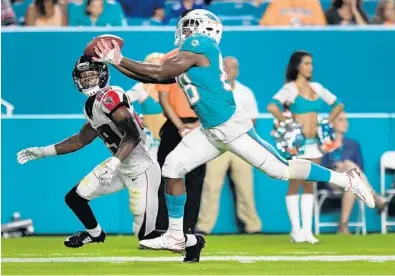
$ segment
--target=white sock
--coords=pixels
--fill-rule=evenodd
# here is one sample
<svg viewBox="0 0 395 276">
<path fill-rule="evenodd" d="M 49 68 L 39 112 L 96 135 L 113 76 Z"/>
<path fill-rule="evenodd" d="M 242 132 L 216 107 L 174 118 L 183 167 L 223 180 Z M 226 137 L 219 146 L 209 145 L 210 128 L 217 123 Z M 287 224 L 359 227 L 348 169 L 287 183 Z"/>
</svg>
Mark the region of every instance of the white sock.
<svg viewBox="0 0 395 276">
<path fill-rule="evenodd" d="M 331 175 L 329 183 L 331 183 L 344 189 L 345 188 L 349 185 L 350 181 L 348 176 L 346 174 L 340 173 L 333 171 L 331 171 Z"/>
<path fill-rule="evenodd" d="M 303 230 L 307 233 L 312 233 L 312 229 L 313 209 L 313 201 L 314 199 L 313 194 L 302 194 L 301 199 L 301 208 L 302 224 Z"/>
<path fill-rule="evenodd" d="M 183 217 L 179 218 L 173 218 L 169 217 L 169 231 L 172 232 L 177 235 L 183 235 Z"/>
<path fill-rule="evenodd" d="M 294 160 L 289 160 L 289 179 L 308 180 L 318 182 L 328 182 L 340 187 L 343 189 L 349 185 L 349 179 L 347 175 L 330 170 L 322 167 L 322 166 L 315 164 L 310 161 L 301 159 Z"/>
<path fill-rule="evenodd" d="M 99 224 L 98 223 L 97 227 L 96 227 L 93 229 L 87 229 L 87 232 L 93 237 L 97 237 L 101 234 L 102 230 Z"/>
<path fill-rule="evenodd" d="M 186 237 L 187 235 L 186 247 L 191 247 L 197 244 L 197 239 L 195 235 L 191 234 L 187 234 Z"/>
<path fill-rule="evenodd" d="M 291 222 L 292 232 L 295 232 L 300 230 L 300 224 L 299 205 L 299 195 L 297 194 L 295 195 L 288 195 L 285 197 L 286 201 L 287 210 L 290 221 Z"/>
</svg>

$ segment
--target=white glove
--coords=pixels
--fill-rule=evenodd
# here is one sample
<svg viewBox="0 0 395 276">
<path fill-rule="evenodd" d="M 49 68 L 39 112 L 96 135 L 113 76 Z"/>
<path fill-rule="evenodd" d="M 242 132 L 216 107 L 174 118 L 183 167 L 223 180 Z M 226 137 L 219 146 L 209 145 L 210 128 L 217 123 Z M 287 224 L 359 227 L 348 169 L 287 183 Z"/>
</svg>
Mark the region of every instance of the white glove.
<svg viewBox="0 0 395 276">
<path fill-rule="evenodd" d="M 111 157 L 111 158 L 105 161 L 100 167 L 98 174 L 99 181 L 101 186 L 110 186 L 111 184 L 111 182 L 114 172 L 118 166 L 121 162 L 118 158 L 114 157 Z"/>
<path fill-rule="evenodd" d="M 42 157 L 55 155 L 57 154 L 54 145 L 49 145 L 51 146 L 43 147 L 35 147 L 24 149 L 17 153 L 17 160 L 19 164 L 24 164 L 28 162 L 29 161 L 42 158 Z"/>
<path fill-rule="evenodd" d="M 119 65 L 123 57 L 118 43 L 114 40 L 111 40 L 112 43 L 114 48 L 112 49 L 106 44 L 104 40 L 101 40 L 97 42 L 97 46 L 95 46 L 95 53 L 96 53 L 98 57 L 93 57 L 92 59 L 98 62 L 109 63 L 115 65 Z"/>
</svg>

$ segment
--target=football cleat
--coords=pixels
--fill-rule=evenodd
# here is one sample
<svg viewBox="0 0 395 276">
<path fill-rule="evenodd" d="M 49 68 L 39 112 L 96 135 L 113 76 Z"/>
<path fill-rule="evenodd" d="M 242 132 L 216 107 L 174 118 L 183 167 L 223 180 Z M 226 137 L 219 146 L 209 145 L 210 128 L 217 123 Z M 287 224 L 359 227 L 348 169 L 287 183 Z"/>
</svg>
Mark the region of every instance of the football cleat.
<svg viewBox="0 0 395 276">
<path fill-rule="evenodd" d="M 146 248 L 157 250 L 168 250 L 172 251 L 176 253 L 180 253 L 184 251 L 185 249 L 185 239 L 184 235 L 175 235 L 170 231 L 168 231 L 159 237 L 151 239 L 140 240 L 139 243 L 142 246 Z"/>
<path fill-rule="evenodd" d="M 368 184 L 363 181 L 360 175 L 362 175 L 361 174 L 357 168 L 353 168 L 344 172 L 349 178 L 350 182 L 348 186 L 345 188 L 345 191 L 350 191 L 366 204 L 369 208 L 375 208 L 375 199 L 374 194 L 372 190 Z"/>
<path fill-rule="evenodd" d="M 185 252 L 185 257 L 183 261 L 185 263 L 196 263 L 200 261 L 200 257 L 201 251 L 205 246 L 206 242 L 203 235 L 199 234 L 195 234 L 196 240 L 197 238 L 197 242 L 194 246 L 188 247 L 186 247 Z"/>
<path fill-rule="evenodd" d="M 299 230 L 291 232 L 290 237 L 290 241 L 293 243 L 302 243 L 306 242 L 306 236 L 303 230 Z"/>
<path fill-rule="evenodd" d="M 67 247 L 73 248 L 77 248 L 81 247 L 86 244 L 93 243 L 97 243 L 104 242 L 106 238 L 106 234 L 102 229 L 102 231 L 98 237 L 92 237 L 89 233 L 85 231 L 81 232 L 77 232 L 77 233 L 69 237 L 64 241 L 64 245 Z"/>
<path fill-rule="evenodd" d="M 314 236 L 310 231 L 309 233 L 305 233 L 305 238 L 306 242 L 311 243 L 309 244 L 314 244 L 319 243 L 319 240 L 316 238 Z"/>
</svg>

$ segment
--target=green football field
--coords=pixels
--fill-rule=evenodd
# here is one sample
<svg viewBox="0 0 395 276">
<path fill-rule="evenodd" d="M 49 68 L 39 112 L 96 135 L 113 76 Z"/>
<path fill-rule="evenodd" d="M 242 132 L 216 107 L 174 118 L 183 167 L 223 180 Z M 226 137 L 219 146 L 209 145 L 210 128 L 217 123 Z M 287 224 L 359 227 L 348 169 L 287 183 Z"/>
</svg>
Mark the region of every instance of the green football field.
<svg viewBox="0 0 395 276">
<path fill-rule="evenodd" d="M 63 246 L 63 237 L 34 237 L 14 239 L 2 239 L 2 258 L 1 269 L 2 275 L 19 275 L 32 274 L 39 275 L 108 275 L 112 274 L 167 275 L 221 275 L 293 274 L 304 275 L 308 274 L 367 275 L 395 275 L 395 234 L 383 235 L 376 234 L 365 236 L 353 236 L 325 235 L 319 236 L 321 243 L 316 245 L 304 244 L 290 244 L 288 235 L 248 235 L 226 236 L 206 236 L 207 244 L 202 253 L 202 261 L 198 264 L 183 264 L 181 255 L 165 251 L 159 251 L 139 250 L 137 239 L 131 236 L 108 236 L 105 244 L 93 244 L 77 249 L 70 249 Z"/>
</svg>

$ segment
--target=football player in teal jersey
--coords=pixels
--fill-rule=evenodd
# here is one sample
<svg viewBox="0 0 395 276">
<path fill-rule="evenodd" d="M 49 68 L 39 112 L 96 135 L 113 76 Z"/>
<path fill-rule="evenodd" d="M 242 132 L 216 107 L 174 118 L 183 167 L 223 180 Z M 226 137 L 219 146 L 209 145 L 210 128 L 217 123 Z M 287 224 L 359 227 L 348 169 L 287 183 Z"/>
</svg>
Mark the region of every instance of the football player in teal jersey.
<svg viewBox="0 0 395 276">
<path fill-rule="evenodd" d="M 358 170 L 353 169 L 343 173 L 339 173 L 332 171 L 306 160 L 285 161 L 270 144 L 260 138 L 255 131 L 251 120 L 245 111 L 236 107 L 230 85 L 227 80 L 219 45 L 222 35 L 223 27 L 218 17 L 209 11 L 200 9 L 191 11 L 179 20 L 175 36 L 175 43 L 180 49 L 178 55 L 168 59 L 159 65 L 142 63 L 123 57 L 118 44 L 114 40 L 112 48 L 104 43 L 98 43 L 96 47 L 97 60 L 112 64 L 120 71 L 127 76 L 141 82 L 152 83 L 173 83 L 177 81 L 184 91 L 191 106 L 199 118 L 202 126 L 191 131 L 180 130 L 183 139 L 177 147 L 168 155 L 162 170 L 162 174 L 167 183 L 166 198 L 169 216 L 169 228 L 165 234 L 160 237 L 139 242 L 143 246 L 158 250 L 163 249 L 181 253 L 185 248 L 185 238 L 183 234 L 183 216 L 186 196 L 183 178 L 186 173 L 228 151 L 233 152 L 272 178 L 284 180 L 297 179 L 332 183 L 352 192 L 373 209 L 375 204 L 372 192 L 367 184 L 362 181 Z M 194 241 L 188 239 L 187 244 Z"/>
</svg>

